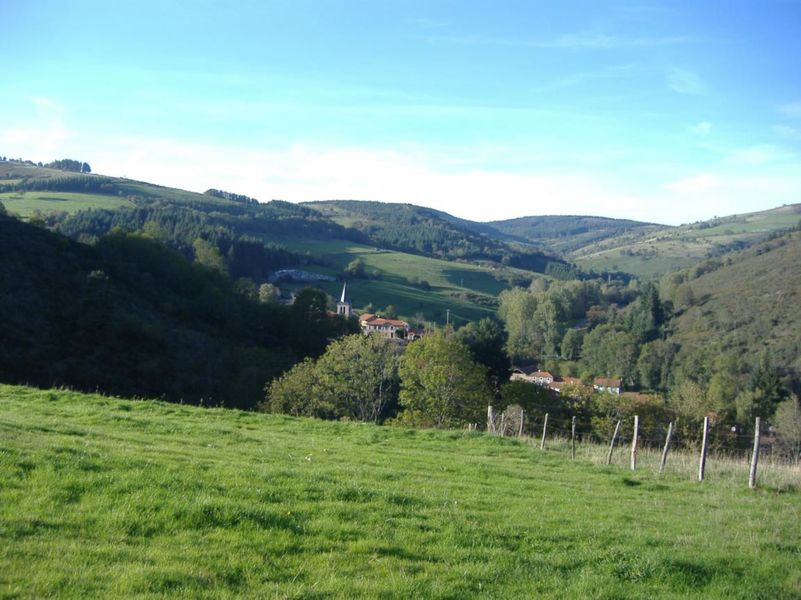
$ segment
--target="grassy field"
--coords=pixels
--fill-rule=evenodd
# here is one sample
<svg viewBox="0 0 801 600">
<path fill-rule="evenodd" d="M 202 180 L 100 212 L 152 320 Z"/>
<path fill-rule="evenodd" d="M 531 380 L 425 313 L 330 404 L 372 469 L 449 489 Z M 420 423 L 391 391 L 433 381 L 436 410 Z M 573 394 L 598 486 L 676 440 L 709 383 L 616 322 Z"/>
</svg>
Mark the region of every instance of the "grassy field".
<svg viewBox="0 0 801 600">
<path fill-rule="evenodd" d="M 18 192 L 0 193 L 0 203 L 4 204 L 7 210 L 24 218 L 30 218 L 37 210 L 43 214 L 54 212 L 63 212 L 72 213 L 82 210 L 96 208 L 113 209 L 132 206 L 134 204 L 125 198 L 109 195 L 65 192 L 59 191 L 22 191 Z"/>
<path fill-rule="evenodd" d="M 637 598 L 798 598 L 801 593 L 801 493 L 764 487 L 754 491 L 720 478 L 698 484 L 674 473 L 660 480 L 648 469 L 633 473 L 618 466 L 599 467 L 586 460 L 569 461 L 559 448 L 543 453 L 513 439 L 489 437 L 479 433 L 420 431 L 318 421 L 8 386 L 0 386 L 0 598 L 105 597 L 458 598 L 472 597 Z"/>
<path fill-rule="evenodd" d="M 774 231 L 791 228 L 797 225 L 801 219 L 801 205 L 795 204 L 761 212 L 730 216 L 701 223 L 655 231 L 627 234 L 585 247 L 570 255 L 571 259 L 585 269 L 620 271 L 631 273 L 643 278 L 653 278 L 668 272 L 689 267 L 717 252 L 719 248 L 738 242 L 751 243 Z"/>
<path fill-rule="evenodd" d="M 444 322 L 446 309 L 451 309 L 451 316 L 460 324 L 459 319 L 466 321 L 479 319 L 494 314 L 496 309 L 471 302 L 470 293 L 491 302 L 508 285 L 496 277 L 496 271 L 474 264 L 452 262 L 394 251 L 383 250 L 339 240 L 318 241 L 302 239 L 282 239 L 276 241 L 291 250 L 308 253 L 331 261 L 331 268 L 315 268 L 309 269 L 326 274 L 337 275 L 355 258 L 360 258 L 365 262 L 367 274 L 376 271 L 381 274 L 381 280 L 367 279 L 349 280 L 349 290 L 355 308 L 361 309 L 371 302 L 376 309 L 382 309 L 391 303 L 403 317 L 411 318 L 420 312 L 429 320 Z M 323 283 L 319 286 L 335 297 L 341 292 L 341 283 Z M 409 282 L 412 277 L 427 281 L 433 289 L 425 291 Z M 532 277 L 533 273 L 507 268 L 509 274 Z"/>
</svg>

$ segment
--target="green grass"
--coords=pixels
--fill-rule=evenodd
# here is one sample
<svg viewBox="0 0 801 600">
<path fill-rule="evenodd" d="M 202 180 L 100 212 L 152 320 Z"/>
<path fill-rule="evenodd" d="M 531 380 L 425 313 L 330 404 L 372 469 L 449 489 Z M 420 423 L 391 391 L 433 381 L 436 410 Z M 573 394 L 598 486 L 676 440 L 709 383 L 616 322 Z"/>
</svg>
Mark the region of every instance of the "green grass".
<svg viewBox="0 0 801 600">
<path fill-rule="evenodd" d="M 492 300 L 508 285 L 498 279 L 490 268 L 468 263 L 459 263 L 399 252 L 383 250 L 339 240 L 316 241 L 304 239 L 281 239 L 275 240 L 292 251 L 307 252 L 332 262 L 331 268 L 311 268 L 310 270 L 333 275 L 339 274 L 355 257 L 364 260 L 367 272 L 379 271 L 381 280 L 366 279 L 349 281 L 350 295 L 356 308 L 362 308 L 371 302 L 376 309 L 382 309 L 391 303 L 403 317 L 411 318 L 422 312 L 426 319 L 444 322 L 446 309 L 451 309 L 451 315 L 458 324 L 495 314 L 495 309 L 472 302 L 465 294 L 475 294 Z M 341 283 L 321 283 L 319 287 L 336 297 L 341 291 Z M 425 291 L 408 283 L 412 277 L 428 281 L 433 289 Z M 510 273 L 531 277 L 532 273 L 508 268 Z"/>
<path fill-rule="evenodd" d="M 515 440 L 458 432 L 419 431 L 309 420 L 7 386 L 0 386 L 0 598 L 105 597 L 463 598 L 467 597 L 646 598 L 797 598 L 801 593 L 801 494 L 764 488 L 754 491 L 713 479 L 701 485 L 672 474 L 659 481 L 651 472 L 596 466 L 585 460 L 570 462 L 562 451 L 541 452 Z"/>
<path fill-rule="evenodd" d="M 584 269 L 619 271 L 628 272 L 643 278 L 654 278 L 668 272 L 687 268 L 708 257 L 717 254 L 719 248 L 739 241 L 751 243 L 775 231 L 791 228 L 797 225 L 801 219 L 801 205 L 795 204 L 761 212 L 730 216 L 698 224 L 660 230 L 630 233 L 587 246 L 571 254 L 570 258 Z"/>
<path fill-rule="evenodd" d="M 30 218 L 37 210 L 44 214 L 55 212 L 64 212 L 71 213 L 93 208 L 114 209 L 122 207 L 132 207 L 133 203 L 126 199 L 116 196 L 108 195 L 66 192 L 58 191 L 24 191 L 20 192 L 0 193 L 0 201 L 9 212 L 15 213 L 24 218 Z"/>
</svg>

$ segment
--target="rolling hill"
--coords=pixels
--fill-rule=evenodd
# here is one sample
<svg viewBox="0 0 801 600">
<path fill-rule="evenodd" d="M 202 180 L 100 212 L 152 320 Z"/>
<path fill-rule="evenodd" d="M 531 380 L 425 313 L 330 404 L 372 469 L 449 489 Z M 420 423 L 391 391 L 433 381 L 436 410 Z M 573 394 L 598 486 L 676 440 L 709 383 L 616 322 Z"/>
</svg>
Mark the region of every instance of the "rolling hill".
<svg viewBox="0 0 801 600">
<path fill-rule="evenodd" d="M 666 226 L 627 220 L 588 216 L 528 216 L 501 221 L 492 221 L 486 224 L 490 228 L 518 241 L 536 245 L 567 256 L 586 247 L 599 244 L 605 240 L 617 238 L 632 233 L 642 233 L 664 229 Z"/>
<path fill-rule="evenodd" d="M 409 204 L 387 203 L 368 201 L 331 200 L 303 203 L 340 224 L 361 231 L 375 243 L 382 247 L 440 258 L 453 259 L 485 260 L 544 273 L 562 270 L 569 271 L 570 266 L 552 254 L 510 243 L 506 236 L 496 234 L 480 224 L 457 218 L 441 211 Z"/>
<path fill-rule="evenodd" d="M 680 343 L 684 352 L 717 344 L 726 352 L 745 358 L 755 365 L 762 351 L 768 351 L 773 364 L 782 365 L 797 377 L 801 374 L 801 313 L 798 309 L 801 298 L 801 232 L 797 230 L 755 245 L 745 250 L 727 255 L 718 260 L 711 260 L 689 270 L 667 276 L 664 286 L 669 295 L 672 288 L 677 294 L 674 299 L 680 312 L 671 322 L 671 339 Z M 684 300 L 679 299 L 679 287 L 683 288 Z"/>
<path fill-rule="evenodd" d="M 672 271 L 690 267 L 704 260 L 716 257 L 731 251 L 745 248 L 767 238 L 774 233 L 787 230 L 797 226 L 801 217 L 801 203 L 759 212 L 722 217 L 678 227 L 645 227 L 633 230 L 572 250 L 567 256 L 585 270 L 626 272 L 644 279 L 652 279 Z"/>
<path fill-rule="evenodd" d="M 459 227 L 457 219 L 431 210 L 427 221 L 412 228 L 439 241 L 433 246 L 414 247 L 389 238 L 387 233 L 353 227 L 345 218 L 332 219 L 315 208 L 278 201 L 260 204 L 247 197 L 216 191 L 200 194 L 125 179 L 74 173 L 15 163 L 0 163 L 0 201 L 9 211 L 29 219 L 35 219 L 72 238 L 92 242 L 113 230 L 142 231 L 180 251 L 188 260 L 194 257 L 193 243 L 199 236 L 217 246 L 232 278 L 247 278 L 258 284 L 267 280 L 274 269 L 291 266 L 340 278 L 349 262 L 359 258 L 365 262 L 370 278 L 355 280 L 351 286 L 355 307 L 382 310 L 391 304 L 403 318 L 445 323 L 447 311 L 463 322 L 494 314 L 498 292 L 514 283 L 528 284 L 537 274 L 529 269 L 546 271 L 552 263 L 560 269 L 566 263 L 538 252 L 519 251 Z M 398 218 L 394 227 L 396 232 L 410 231 L 408 220 Z M 281 284 L 285 293 L 297 292 L 304 284 Z M 340 284 L 324 282 L 321 286 L 333 296 Z M 514 263 L 519 262 L 526 268 L 515 268 Z"/>
<path fill-rule="evenodd" d="M 240 294 L 233 283 L 214 269 L 190 262 L 174 250 L 142 235 L 111 234 L 93 246 L 81 244 L 47 230 L 0 214 L 0 327 L 0 381 L 29 383 L 41 386 L 65 385 L 82 390 L 97 390 L 129 396 L 146 395 L 167 398 L 174 401 L 223 403 L 229 406 L 252 407 L 263 398 L 263 383 L 281 373 L 302 357 L 321 353 L 330 338 L 354 328 L 336 318 L 312 323 L 290 308 L 255 302 Z"/>
</svg>

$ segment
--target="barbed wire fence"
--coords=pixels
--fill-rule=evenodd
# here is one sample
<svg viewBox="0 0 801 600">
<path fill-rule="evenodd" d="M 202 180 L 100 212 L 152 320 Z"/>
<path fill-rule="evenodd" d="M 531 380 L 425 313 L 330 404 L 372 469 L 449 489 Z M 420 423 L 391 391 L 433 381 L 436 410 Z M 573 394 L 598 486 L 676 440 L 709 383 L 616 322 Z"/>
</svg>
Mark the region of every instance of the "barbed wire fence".
<svg viewBox="0 0 801 600">
<path fill-rule="evenodd" d="M 774 488 L 801 487 L 801 463 L 774 453 L 770 432 L 764 432 L 760 417 L 755 418 L 753 433 L 744 432 L 734 426 L 716 423 L 707 415 L 698 428 L 678 427 L 675 421 L 650 423 L 646 429 L 642 428 L 639 414 L 614 420 L 614 430 L 608 434 L 593 428 L 593 420 L 585 415 L 564 415 L 564 405 L 537 406 L 541 410 L 555 410 L 560 412 L 529 415 L 520 405 L 513 405 L 498 413 L 492 405 L 488 406 L 486 432 L 492 435 L 517 438 L 542 452 L 562 454 L 572 460 L 585 460 L 602 466 L 623 467 L 633 471 L 650 470 L 660 477 L 667 474 L 686 477 L 702 482 L 707 479 L 723 479 L 741 481 L 753 490 L 759 485 Z M 478 423 L 469 428 L 477 431 Z"/>
</svg>

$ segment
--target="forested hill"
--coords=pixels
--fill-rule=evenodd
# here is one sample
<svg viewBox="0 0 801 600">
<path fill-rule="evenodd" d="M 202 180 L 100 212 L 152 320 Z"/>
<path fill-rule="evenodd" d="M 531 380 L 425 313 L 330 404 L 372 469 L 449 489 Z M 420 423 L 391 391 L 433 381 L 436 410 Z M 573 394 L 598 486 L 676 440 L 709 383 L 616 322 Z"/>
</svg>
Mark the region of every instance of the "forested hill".
<svg viewBox="0 0 801 600">
<path fill-rule="evenodd" d="M 236 290 L 233 282 L 213 268 L 188 262 L 177 252 L 143 235 L 114 233 L 89 246 L 7 216 L 0 211 L 0 330 L 0 381 L 50 386 L 61 385 L 128 396 L 141 395 L 164 397 L 175 401 L 224 403 L 229 406 L 251 407 L 263 398 L 263 384 L 305 356 L 321 354 L 328 340 L 352 326 L 338 318 L 327 318 L 325 294 L 315 292 L 301 295 L 293 308 L 255 302 Z"/>
<path fill-rule="evenodd" d="M 514 219 L 488 222 L 487 226 L 516 240 L 537 245 L 566 254 L 610 238 L 615 238 L 627 233 L 652 231 L 665 228 L 665 226 L 637 221 L 591 216 L 528 216 Z"/>
<path fill-rule="evenodd" d="M 565 277 L 575 274 L 567 262 L 551 253 L 510 243 L 504 234 L 490 230 L 481 224 L 463 220 L 433 209 L 407 204 L 370 201 L 332 200 L 303 203 L 343 226 L 353 228 L 365 234 L 377 245 L 398 250 L 448 259 L 486 260 L 543 273 Z"/>
<path fill-rule="evenodd" d="M 753 364 L 765 350 L 774 364 L 783 366 L 798 378 L 801 374 L 801 273 L 801 231 L 796 230 L 755 245 L 743 251 L 730 254 L 666 276 L 662 283 L 663 295 L 672 301 L 677 314 L 671 323 L 671 340 L 680 343 L 685 352 L 704 352 L 713 347 Z"/>
</svg>

